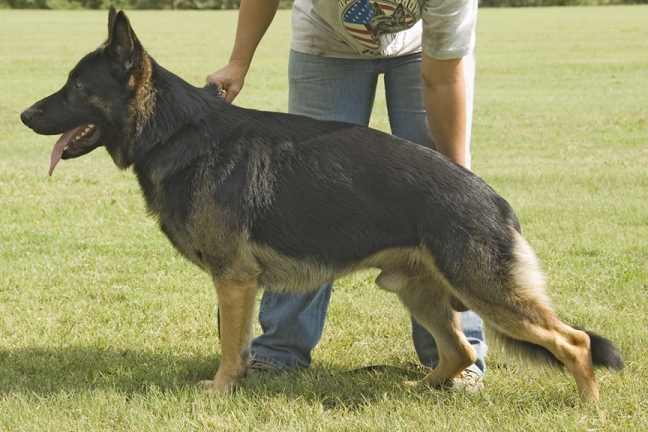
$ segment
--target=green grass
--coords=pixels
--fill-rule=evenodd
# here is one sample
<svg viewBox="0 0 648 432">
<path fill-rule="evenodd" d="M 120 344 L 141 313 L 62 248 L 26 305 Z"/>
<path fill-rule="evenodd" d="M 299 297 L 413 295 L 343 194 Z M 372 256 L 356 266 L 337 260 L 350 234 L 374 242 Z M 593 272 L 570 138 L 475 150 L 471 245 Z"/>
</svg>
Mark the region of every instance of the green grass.
<svg viewBox="0 0 648 432">
<path fill-rule="evenodd" d="M 103 150 L 59 165 L 52 179 L 46 174 L 55 137 L 38 137 L 20 124 L 19 113 L 36 100 L 58 89 L 77 60 L 105 40 L 107 12 L 77 11 L 0 11 L 0 390 L 0 430 L 460 430 L 646 430 L 648 426 L 648 56 L 648 6 L 629 7 L 514 9 L 481 9 L 478 26 L 476 105 L 473 134 L 473 168 L 513 204 L 523 224 L 523 231 L 543 262 L 557 311 L 568 322 L 596 330 L 614 340 L 622 350 L 628 367 L 620 374 L 600 370 L 601 402 L 598 407 L 581 407 L 570 376 L 506 362 L 497 352 L 490 353 L 484 394 L 474 397 L 403 386 L 403 381 L 417 376 L 404 370 L 415 357 L 409 338 L 408 317 L 393 296 L 372 287 L 372 273 L 359 274 L 337 283 L 325 331 L 310 369 L 273 378 L 250 377 L 232 397 L 208 396 L 195 387 L 197 381 L 213 376 L 220 359 L 216 330 L 216 297 L 208 277 L 179 257 L 146 213 L 132 172 L 119 172 Z M 132 12 L 128 13 L 143 44 L 161 64 L 199 86 L 207 74 L 225 64 L 232 46 L 236 12 Z M 286 65 L 290 33 L 289 12 L 281 11 L 260 48 L 237 105 L 286 111 Z M 372 125 L 387 129 L 383 98 L 379 95 Z M 372 373 L 347 372 L 369 364 L 390 364 L 388 369 Z M 389 356 L 393 349 L 407 353 Z"/>
</svg>

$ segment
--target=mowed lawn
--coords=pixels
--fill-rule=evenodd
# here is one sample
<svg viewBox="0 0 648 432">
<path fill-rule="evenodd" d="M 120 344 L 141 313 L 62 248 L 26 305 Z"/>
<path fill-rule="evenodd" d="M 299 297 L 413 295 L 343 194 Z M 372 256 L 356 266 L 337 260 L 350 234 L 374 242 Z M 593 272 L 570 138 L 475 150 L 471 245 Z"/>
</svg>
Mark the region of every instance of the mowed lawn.
<svg viewBox="0 0 648 432">
<path fill-rule="evenodd" d="M 247 377 L 231 396 L 209 396 L 195 384 L 214 375 L 220 359 L 216 320 L 216 295 L 208 277 L 177 254 L 146 213 L 133 172 L 119 172 L 102 148 L 82 158 L 62 162 L 52 177 L 46 175 L 55 138 L 36 136 L 19 122 L 20 111 L 64 85 L 68 72 L 82 56 L 105 41 L 107 22 L 106 11 L 0 11 L 0 431 L 189 430 L 380 430 L 384 431 L 443 430 L 595 430 L 642 431 L 648 427 L 648 6 L 602 7 L 480 10 L 477 34 L 477 76 L 473 139 L 473 168 L 515 207 L 525 235 L 541 259 L 556 310 L 566 322 L 601 333 L 617 343 L 627 363 L 623 372 L 598 371 L 602 402 L 596 407 L 582 407 L 570 375 L 521 364 L 491 350 L 483 394 L 475 396 L 405 386 L 403 382 L 423 376 L 409 365 L 416 360 L 409 334 L 409 318 L 394 296 L 373 287 L 374 272 L 359 273 L 336 284 L 322 341 L 314 352 L 312 368 L 278 377 Z M 234 11 L 205 12 L 133 11 L 128 14 L 141 41 L 159 63 L 200 87 L 208 73 L 224 65 L 232 47 L 237 15 Z M 237 105 L 285 112 L 287 105 L 286 67 L 290 34 L 290 11 L 280 11 L 259 50 Z M 379 91 L 372 126 L 388 131 L 384 100 Z M 366 365 L 387 365 L 372 372 L 352 372 Z"/>
</svg>

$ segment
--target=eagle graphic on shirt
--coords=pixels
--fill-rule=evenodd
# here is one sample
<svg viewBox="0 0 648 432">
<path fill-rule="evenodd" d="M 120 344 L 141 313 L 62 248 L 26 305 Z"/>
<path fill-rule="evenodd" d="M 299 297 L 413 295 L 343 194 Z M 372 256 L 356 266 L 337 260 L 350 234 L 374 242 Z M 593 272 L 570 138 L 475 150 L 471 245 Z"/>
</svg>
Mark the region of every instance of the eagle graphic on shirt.
<svg viewBox="0 0 648 432">
<path fill-rule="evenodd" d="M 342 10 L 342 19 L 347 32 L 358 42 L 377 54 L 381 52 L 397 38 L 398 32 L 412 27 L 420 14 L 419 3 L 415 0 L 383 0 L 379 1 L 361 0 L 339 0 Z"/>
</svg>

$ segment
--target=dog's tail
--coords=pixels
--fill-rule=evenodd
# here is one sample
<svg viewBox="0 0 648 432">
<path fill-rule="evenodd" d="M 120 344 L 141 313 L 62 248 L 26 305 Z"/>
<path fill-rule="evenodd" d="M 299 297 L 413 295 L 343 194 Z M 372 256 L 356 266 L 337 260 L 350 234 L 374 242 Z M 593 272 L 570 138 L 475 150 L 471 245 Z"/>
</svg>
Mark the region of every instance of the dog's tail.
<svg viewBox="0 0 648 432">
<path fill-rule="evenodd" d="M 539 345 L 513 338 L 486 324 L 485 326 L 486 338 L 488 344 L 499 348 L 508 355 L 537 364 L 561 368 L 565 365 L 555 357 L 549 350 Z M 605 338 L 592 332 L 584 330 L 590 339 L 590 351 L 592 362 L 595 367 L 601 367 L 619 370 L 624 367 L 622 356 L 612 342 Z"/>
</svg>

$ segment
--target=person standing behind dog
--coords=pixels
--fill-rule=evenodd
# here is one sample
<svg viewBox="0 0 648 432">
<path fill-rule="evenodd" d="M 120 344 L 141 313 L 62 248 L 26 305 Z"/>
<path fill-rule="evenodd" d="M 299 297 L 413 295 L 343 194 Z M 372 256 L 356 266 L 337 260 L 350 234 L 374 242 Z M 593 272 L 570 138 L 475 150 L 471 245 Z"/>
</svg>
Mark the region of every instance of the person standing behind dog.
<svg viewBox="0 0 648 432">
<path fill-rule="evenodd" d="M 373 105 L 378 77 L 383 75 L 391 134 L 438 151 L 469 169 L 471 160 L 469 149 L 472 115 L 475 64 L 474 59 L 475 28 L 478 0 L 295 0 L 292 11 L 292 35 L 289 63 L 289 112 L 324 120 L 344 121 L 368 126 Z M 252 341 L 251 370 L 281 373 L 298 366 L 307 367 L 311 364 L 311 351 L 321 338 L 332 287 L 327 284 L 314 293 L 293 295 L 264 292 L 260 307 L 259 318 L 263 334 Z M 255 51 L 275 15 L 280 0 L 241 0 L 235 43 L 228 66 L 207 75 L 206 84 L 218 86 L 225 101 L 232 102 L 241 90 Z M 453 384 L 471 390 L 480 388 L 485 368 L 484 358 L 486 351 L 481 320 L 472 310 L 462 313 L 463 331 L 479 357 Z M 418 357 L 425 366 L 434 367 L 440 360 L 433 337 L 412 319 L 412 337 Z"/>
</svg>

